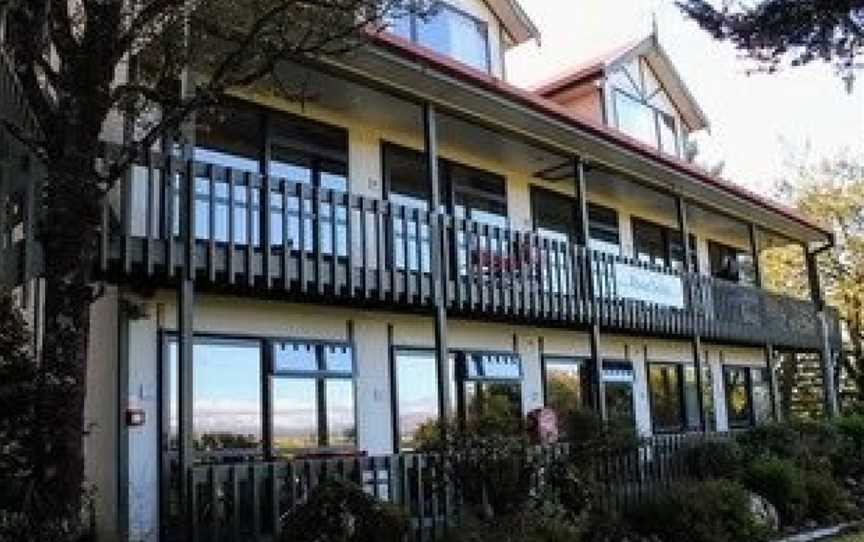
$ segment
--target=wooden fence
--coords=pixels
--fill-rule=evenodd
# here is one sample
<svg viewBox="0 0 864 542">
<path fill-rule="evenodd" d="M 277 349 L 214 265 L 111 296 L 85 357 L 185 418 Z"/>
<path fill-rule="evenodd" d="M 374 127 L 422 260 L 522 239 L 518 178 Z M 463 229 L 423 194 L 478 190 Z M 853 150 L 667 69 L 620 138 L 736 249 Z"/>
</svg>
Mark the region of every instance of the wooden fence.
<svg viewBox="0 0 864 542">
<path fill-rule="evenodd" d="M 407 453 L 388 456 L 327 459 L 300 459 L 288 461 L 200 465 L 192 468 L 188 476 L 191 499 L 189 517 L 195 540 L 220 541 L 249 540 L 253 541 L 278 540 L 283 536 L 281 520 L 292 507 L 303 501 L 318 484 L 327 479 L 343 479 L 353 481 L 374 497 L 401 507 L 410 517 L 410 542 L 434 541 L 459 524 L 461 508 L 458 489 L 448 479 L 444 456 L 433 454 Z M 594 504 L 606 508 L 624 510 L 655 496 L 672 484 L 689 478 L 685 451 L 696 443 L 728 438 L 725 434 L 690 434 L 652 437 L 633 449 L 606 452 L 585 463 L 599 487 Z M 553 446 L 526 450 L 526 456 L 531 458 L 538 474 L 533 484 L 535 491 L 542 481 L 542 472 L 558 459 L 573 461 L 575 448 L 565 443 Z"/>
</svg>

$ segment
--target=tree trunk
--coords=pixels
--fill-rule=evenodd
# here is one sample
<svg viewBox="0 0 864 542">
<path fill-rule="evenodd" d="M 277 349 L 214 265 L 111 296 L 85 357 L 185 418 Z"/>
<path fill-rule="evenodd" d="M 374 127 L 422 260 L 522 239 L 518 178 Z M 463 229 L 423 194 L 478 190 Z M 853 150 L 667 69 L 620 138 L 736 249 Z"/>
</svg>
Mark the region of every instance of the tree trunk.
<svg viewBox="0 0 864 542">
<path fill-rule="evenodd" d="M 99 187 L 92 173 L 95 156 L 91 153 L 74 153 L 73 157 L 52 165 L 43 194 L 45 214 L 41 218 L 39 233 L 44 253 L 45 273 L 44 337 L 41 350 L 40 379 L 41 388 L 37 406 L 41 429 L 36 452 L 36 478 L 44 504 L 74 514 L 80 511 L 84 478 L 83 442 L 90 307 L 94 299 L 94 288 L 90 277 L 97 262 L 101 196 Z"/>
</svg>

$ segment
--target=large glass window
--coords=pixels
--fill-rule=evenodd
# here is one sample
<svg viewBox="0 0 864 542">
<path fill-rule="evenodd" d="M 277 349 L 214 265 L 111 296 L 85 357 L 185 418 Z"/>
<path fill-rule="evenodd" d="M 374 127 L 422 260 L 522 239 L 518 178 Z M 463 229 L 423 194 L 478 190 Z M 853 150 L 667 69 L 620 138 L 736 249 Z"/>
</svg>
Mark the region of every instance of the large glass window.
<svg viewBox="0 0 864 542">
<path fill-rule="evenodd" d="M 399 449 L 415 449 L 422 443 L 424 432 L 435 431 L 439 416 L 436 358 L 434 352 L 426 350 L 397 350 L 394 354 L 395 388 L 397 416 L 397 434 Z"/>
<path fill-rule="evenodd" d="M 747 427 L 756 424 L 764 423 L 771 420 L 773 416 L 771 398 L 770 381 L 767 367 L 724 366 L 724 375 L 729 426 L 733 428 Z"/>
<path fill-rule="evenodd" d="M 617 423 L 633 425 L 634 421 L 633 385 L 634 377 L 632 363 L 625 361 L 603 361 L 603 379 L 605 390 L 605 400 L 608 419 Z"/>
<path fill-rule="evenodd" d="M 658 139 L 655 113 L 652 108 L 620 90 L 615 90 L 615 108 L 618 128 L 629 135 L 653 146 L 658 146 Z"/>
<path fill-rule="evenodd" d="M 632 222 L 634 249 L 634 254 L 638 260 L 660 267 L 667 267 L 678 271 L 682 271 L 685 256 L 681 232 L 670 228 L 640 219 L 634 218 Z M 689 235 L 690 254 L 689 271 L 696 272 L 698 268 L 695 236 Z"/>
<path fill-rule="evenodd" d="M 319 447 L 338 448 L 353 447 L 356 443 L 356 437 L 352 350 L 348 345 L 313 343 L 291 341 L 272 344 L 273 368 L 273 408 L 272 425 L 273 451 L 278 455 Z"/>
<path fill-rule="evenodd" d="M 498 227 L 507 227 L 507 215 L 505 179 L 499 175 L 439 158 L 439 169 L 442 210 L 451 209 L 455 216 Z M 385 144 L 383 148 L 387 199 L 400 205 L 424 210 L 428 208 L 429 184 L 426 178 L 426 161 L 423 153 L 391 144 Z M 416 218 L 408 218 L 403 226 L 402 217 L 394 217 L 392 221 L 393 227 L 393 256 L 397 267 L 428 271 L 430 258 L 428 225 L 418 225 Z M 469 260 L 475 264 L 493 260 L 489 255 L 482 254 L 478 247 L 485 247 L 487 239 L 483 234 L 475 236 L 473 245 L 469 250 L 465 234 L 461 232 L 457 235 L 457 264 L 464 274 Z M 421 245 L 418 251 L 417 242 L 418 237 Z"/>
<path fill-rule="evenodd" d="M 334 254 L 333 228 L 335 223 L 335 252 L 342 257 L 346 255 L 347 210 L 337 206 L 335 219 L 333 205 L 326 201 L 320 205 L 319 231 L 312 229 L 314 208 L 310 190 L 304 201 L 304 236 L 300 239 L 299 209 L 300 199 L 293 186 L 284 183 L 298 183 L 342 192 L 347 191 L 347 168 L 348 138 L 345 130 L 307 119 L 252 106 L 236 101 L 214 113 L 200 116 L 196 124 L 195 159 L 199 163 L 195 175 L 195 235 L 199 239 L 242 245 L 260 246 L 262 238 L 262 186 L 259 174 L 265 172 L 271 175 L 269 204 L 271 245 L 283 247 L 283 237 L 287 234 L 287 247 L 294 250 L 304 247 L 310 251 L 319 243 L 324 254 Z M 147 234 L 148 208 L 150 204 L 146 174 L 142 168 L 137 168 L 133 177 L 132 202 L 135 217 L 131 226 L 134 235 Z M 155 170 L 156 194 L 152 199 L 154 208 L 148 210 L 153 222 L 158 225 L 161 188 L 159 170 Z M 173 204 L 177 210 L 180 204 L 179 186 L 175 180 Z M 175 212 L 171 228 L 175 235 L 179 234 L 179 213 Z M 284 199 L 281 192 L 288 185 L 288 209 L 283 213 Z M 287 217 L 287 224 L 283 226 L 283 216 Z M 265 140 L 270 146 L 265 153 Z M 266 155 L 271 160 L 264 164 Z"/>
<path fill-rule="evenodd" d="M 521 364 L 518 357 L 511 354 L 480 353 L 457 351 L 450 354 L 451 369 L 449 387 L 452 402 L 448 408 L 464 424 L 495 424 L 496 429 L 514 431 L 521 428 Z M 437 425 L 440 418 L 438 404 L 438 382 L 434 349 L 397 348 L 393 355 L 395 386 L 393 391 L 396 405 L 395 432 L 398 447 L 403 450 L 415 450 L 429 439 L 437 436 Z"/>
<path fill-rule="evenodd" d="M 680 431 L 683 427 L 683 401 L 682 366 L 677 364 L 648 363 L 648 380 L 651 402 L 652 425 L 655 432 L 661 432 Z"/>
<path fill-rule="evenodd" d="M 456 356 L 458 376 L 461 383 L 460 390 L 460 416 L 469 429 L 486 430 L 515 434 L 522 430 L 521 369 L 521 362 L 518 357 L 511 354 L 460 352 Z"/>
<path fill-rule="evenodd" d="M 752 398 L 754 417 L 754 422 L 758 425 L 769 421 L 773 418 L 769 372 L 768 368 L 751 368 L 751 380 Z"/>
<path fill-rule="evenodd" d="M 723 366 L 728 421 L 730 428 L 750 427 L 753 422 L 752 385 L 749 367 Z"/>
<path fill-rule="evenodd" d="M 590 372 L 588 360 L 580 358 L 551 356 L 544 356 L 543 360 L 545 376 L 545 406 L 556 412 L 559 425 L 559 432 L 566 437 L 566 421 L 571 412 L 590 409 Z"/>
<path fill-rule="evenodd" d="M 490 55 L 488 39 L 488 26 L 486 22 L 442 1 L 433 3 L 429 13 L 423 18 L 412 13 L 390 20 L 389 31 L 416 42 L 437 52 L 451 57 L 477 69 L 488 72 L 490 68 Z"/>
<path fill-rule="evenodd" d="M 681 147 L 679 143 L 678 112 L 659 81 L 649 63 L 643 56 L 625 64 L 611 74 L 609 79 L 612 90 L 612 97 L 615 123 L 618 129 L 639 140 L 668 154 L 680 155 Z"/>
<path fill-rule="evenodd" d="M 535 230 L 541 235 L 548 238 L 566 242 L 573 242 L 576 236 L 577 230 L 576 208 L 577 202 L 572 197 L 549 190 L 533 187 L 531 194 L 532 213 Z"/>
<path fill-rule="evenodd" d="M 589 248 L 614 255 L 620 254 L 620 233 L 617 213 L 614 209 L 590 203 L 588 205 L 589 231 Z"/>
<path fill-rule="evenodd" d="M 709 241 L 709 256 L 712 276 L 736 283 L 748 285 L 755 285 L 755 270 L 752 256 L 750 252 L 736 248 L 713 241 Z"/>
<path fill-rule="evenodd" d="M 204 453 L 261 451 L 263 420 L 261 393 L 261 345 L 259 341 L 207 339 L 197 338 L 193 347 L 193 436 L 195 449 Z M 168 343 L 168 367 L 169 389 L 168 422 L 169 448 L 176 449 L 178 444 L 179 424 L 179 391 L 177 342 L 172 338 Z"/>
</svg>

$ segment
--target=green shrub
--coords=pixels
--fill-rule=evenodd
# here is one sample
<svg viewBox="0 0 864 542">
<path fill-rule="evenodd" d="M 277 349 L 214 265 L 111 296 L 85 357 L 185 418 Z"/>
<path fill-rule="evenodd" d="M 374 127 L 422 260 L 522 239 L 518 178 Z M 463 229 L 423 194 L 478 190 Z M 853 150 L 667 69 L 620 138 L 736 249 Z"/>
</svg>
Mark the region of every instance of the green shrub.
<svg viewBox="0 0 864 542">
<path fill-rule="evenodd" d="M 403 513 L 394 506 L 379 501 L 366 493 L 357 485 L 347 481 L 329 480 L 323 482 L 313 490 L 306 501 L 293 508 L 283 520 L 283 541 L 288 542 L 401 542 L 407 532 L 408 522 Z"/>
<path fill-rule="evenodd" d="M 637 449 L 642 441 L 639 437 L 631 420 L 613 418 L 603 423 L 597 413 L 583 409 L 570 411 L 562 423 L 564 433 L 569 441 L 576 445 L 576 452 L 585 460 L 591 460 L 596 458 L 596 454 L 601 452 L 620 453 Z"/>
<path fill-rule="evenodd" d="M 736 439 L 740 446 L 745 460 L 752 460 L 767 455 L 785 459 L 796 459 L 801 453 L 801 440 L 797 431 L 789 423 L 766 423 L 758 426 L 737 435 Z"/>
<path fill-rule="evenodd" d="M 835 423 L 824 420 L 799 420 L 791 422 L 791 427 L 797 432 L 799 440 L 798 455 L 795 459 L 799 466 L 808 470 L 815 470 L 829 474 L 832 468 L 832 462 L 840 444 L 840 436 Z"/>
<path fill-rule="evenodd" d="M 835 422 L 835 424 L 840 442 L 833 458 L 833 465 L 835 473 L 839 476 L 844 477 L 850 476 L 857 477 L 864 474 L 864 415 L 856 414 L 839 418 Z"/>
<path fill-rule="evenodd" d="M 742 452 L 740 446 L 734 441 L 728 440 L 708 441 L 701 442 L 683 451 L 685 468 L 690 476 L 696 479 L 719 479 L 724 478 L 733 479 L 739 474 L 742 458 Z"/>
<path fill-rule="evenodd" d="M 713 480 L 675 486 L 657 498 L 637 508 L 632 515 L 634 529 L 643 536 L 655 536 L 663 540 L 681 542 L 729 542 L 766 540 L 769 533 L 759 525 L 750 510 L 748 491 L 736 482 L 725 480 Z"/>
<path fill-rule="evenodd" d="M 808 498 L 807 489 L 804 482 L 804 472 L 788 459 L 781 459 L 774 457 L 766 456 L 753 460 L 746 468 L 743 474 L 743 482 L 746 487 L 765 498 L 775 506 L 783 525 L 799 525 L 805 520 L 808 512 Z"/>
<path fill-rule="evenodd" d="M 44 518 L 36 520 L 24 514 L 0 510 L 0 542 L 84 542 L 92 539 L 83 530 L 80 522 L 57 518 L 52 520 Z"/>
<path fill-rule="evenodd" d="M 590 518 L 581 542 L 618 542 L 630 540 L 638 540 L 640 537 L 634 531 L 629 518 L 616 511 L 602 510 L 597 510 Z"/>
<path fill-rule="evenodd" d="M 853 511 L 848 496 L 832 477 L 819 473 L 806 472 L 804 476 L 804 484 L 808 499 L 808 507 L 807 518 L 823 524 L 832 524 L 850 518 Z"/>
</svg>

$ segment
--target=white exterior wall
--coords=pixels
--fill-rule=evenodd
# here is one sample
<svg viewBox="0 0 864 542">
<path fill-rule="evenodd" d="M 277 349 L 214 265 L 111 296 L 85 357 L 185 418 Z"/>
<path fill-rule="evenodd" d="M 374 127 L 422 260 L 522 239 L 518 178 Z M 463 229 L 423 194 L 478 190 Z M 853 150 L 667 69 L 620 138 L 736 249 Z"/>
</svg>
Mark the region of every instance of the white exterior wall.
<svg viewBox="0 0 864 542">
<path fill-rule="evenodd" d="M 86 484 L 95 490 L 94 499 L 97 533 L 100 540 L 113 540 L 119 537 L 117 493 L 118 489 L 118 431 L 120 415 L 118 405 L 118 296 L 116 288 L 111 287 L 92 305 L 90 321 L 90 337 L 88 343 L 87 392 L 85 399 L 84 419 L 86 433 L 84 439 L 85 473 Z"/>
<path fill-rule="evenodd" d="M 200 295 L 196 300 L 195 332 L 319 339 L 344 341 L 349 339 L 349 322 L 353 323 L 356 367 L 355 380 L 357 403 L 356 414 L 358 449 L 374 456 L 393 452 L 389 327 L 393 329 L 392 346 L 434 347 L 433 318 L 382 312 Z M 158 478 L 160 457 L 158 427 L 158 354 L 160 330 L 174 330 L 176 325 L 176 306 L 173 292 L 164 292 L 151 299 L 139 300 L 147 316 L 129 323 L 129 407 L 144 409 L 147 420 L 143 427 L 129 427 L 129 523 L 131 540 L 156 541 L 158 520 Z M 586 332 L 450 319 L 448 334 L 450 349 L 513 351 L 520 355 L 523 366 L 522 399 L 525 414 L 543 405 L 541 354 L 549 355 L 590 356 L 589 336 Z M 634 369 L 634 409 L 637 429 L 641 435 L 651 435 L 650 405 L 645 361 L 692 362 L 690 342 L 625 336 L 602 335 L 601 350 L 604 359 L 630 360 Z M 761 349 L 706 345 L 713 376 L 714 396 L 718 430 L 726 429 L 720 353 L 726 363 L 754 365 L 760 360 Z"/>
<path fill-rule="evenodd" d="M 145 416 L 144 426 L 128 427 L 128 467 L 129 539 L 136 542 L 157 540 L 158 534 L 157 529 L 159 513 L 159 474 L 161 453 L 159 446 L 159 373 L 158 369 L 159 349 L 157 330 L 157 307 L 150 304 L 143 304 L 147 317 L 128 322 L 128 380 L 127 397 L 129 409 L 142 409 Z"/>
</svg>

